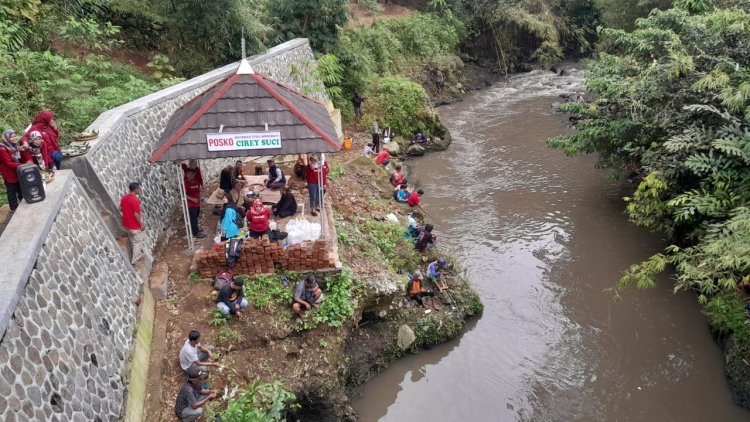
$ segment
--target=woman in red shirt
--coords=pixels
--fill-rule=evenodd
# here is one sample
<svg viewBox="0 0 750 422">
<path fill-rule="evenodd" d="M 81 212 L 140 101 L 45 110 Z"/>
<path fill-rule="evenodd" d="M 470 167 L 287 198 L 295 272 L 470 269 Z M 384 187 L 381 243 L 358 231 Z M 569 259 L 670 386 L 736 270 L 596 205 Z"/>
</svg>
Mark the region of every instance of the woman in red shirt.
<svg viewBox="0 0 750 422">
<path fill-rule="evenodd" d="M 270 235 L 269 224 L 270 226 L 270 209 L 265 207 L 260 199 L 256 199 L 253 203 L 250 210 L 247 213 L 246 218 L 248 222 L 248 227 L 250 236 L 255 239 L 259 238 L 263 235 L 266 234 Z"/>
<path fill-rule="evenodd" d="M 24 136 L 22 140 L 29 140 L 31 132 L 37 131 L 41 133 L 49 158 L 48 166 L 50 167 L 54 164 L 57 169 L 60 169 L 60 165 L 63 157 L 59 143 L 59 131 L 54 119 L 54 112 L 47 110 L 42 110 L 37 115 L 33 121 L 29 129 Z"/>
<path fill-rule="evenodd" d="M 22 164 L 21 157 L 21 151 L 18 142 L 18 137 L 14 130 L 6 130 L 2 136 L 2 144 L 0 144 L 0 172 L 6 187 L 6 191 L 9 205 L 12 213 L 18 207 L 19 201 L 23 199 L 17 174 L 17 168 Z"/>
<path fill-rule="evenodd" d="M 23 143 L 21 147 L 21 162 L 30 162 L 37 165 L 42 169 L 51 168 L 53 161 L 50 155 L 43 135 L 38 131 L 33 131 L 28 133 L 30 139 L 28 143 Z"/>
<path fill-rule="evenodd" d="M 381 151 L 377 154 L 376 159 L 376 163 L 379 165 L 384 165 L 384 166 L 388 165 L 393 157 L 389 154 L 388 149 L 387 147 L 383 147 Z"/>
</svg>

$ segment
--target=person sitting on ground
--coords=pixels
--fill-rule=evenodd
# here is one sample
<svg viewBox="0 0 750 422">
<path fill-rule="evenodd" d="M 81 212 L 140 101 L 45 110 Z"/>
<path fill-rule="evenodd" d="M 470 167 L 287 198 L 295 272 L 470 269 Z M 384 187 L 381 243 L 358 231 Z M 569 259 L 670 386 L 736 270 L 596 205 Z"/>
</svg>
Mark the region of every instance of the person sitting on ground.
<svg viewBox="0 0 750 422">
<path fill-rule="evenodd" d="M 257 239 L 264 235 L 270 235 L 270 210 L 264 206 L 263 202 L 259 199 L 255 199 L 250 209 L 247 213 L 246 218 L 248 222 L 248 230 L 249 234 L 252 238 Z"/>
<path fill-rule="evenodd" d="M 302 319 L 304 312 L 308 311 L 313 307 L 319 307 L 322 303 L 324 297 L 322 291 L 318 285 L 314 275 L 309 275 L 297 283 L 294 294 L 294 301 L 292 305 L 292 309 L 299 319 Z"/>
<path fill-rule="evenodd" d="M 427 224 L 424 228 L 424 230 L 419 231 L 419 234 L 414 243 L 416 249 L 421 252 L 424 252 L 430 249 L 435 244 L 436 240 L 436 235 L 432 234 L 433 228 L 433 224 Z"/>
<path fill-rule="evenodd" d="M 272 189 L 278 189 L 286 185 L 286 178 L 283 172 L 280 167 L 278 167 L 274 161 L 269 159 L 267 163 L 269 167 L 268 169 L 269 179 L 266 180 L 265 187 Z"/>
<path fill-rule="evenodd" d="M 208 401 L 216 399 L 219 396 L 217 391 L 205 389 L 202 386 L 208 375 L 204 372 L 198 371 L 188 375 L 188 381 L 180 390 L 176 398 L 175 411 L 176 416 L 183 422 L 193 422 L 198 420 L 203 414 L 203 407 Z"/>
<path fill-rule="evenodd" d="M 305 166 L 304 161 L 301 155 L 298 155 L 298 157 L 294 165 L 293 170 L 296 176 L 300 179 L 305 179 Z"/>
<path fill-rule="evenodd" d="M 389 154 L 388 147 L 384 146 L 378 154 L 377 153 L 376 159 L 376 163 L 379 165 L 387 166 L 390 162 L 393 157 Z"/>
<path fill-rule="evenodd" d="M 406 289 L 409 299 L 416 301 L 420 306 L 425 307 L 423 299 L 425 297 L 430 297 L 431 308 L 438 310 L 439 308 L 435 302 L 435 292 L 428 290 L 422 288 L 423 277 L 421 271 L 415 271 L 415 273 L 409 276 L 409 281 Z"/>
<path fill-rule="evenodd" d="M 423 229 L 421 221 L 422 216 L 421 212 L 417 210 L 413 210 L 411 214 L 407 218 L 407 230 L 409 234 L 413 237 L 415 237 L 414 233 L 418 229 Z"/>
<path fill-rule="evenodd" d="M 429 141 L 427 141 L 427 136 L 421 132 L 417 132 L 419 133 L 415 134 L 412 140 L 412 143 L 419 144 L 425 144 Z"/>
<path fill-rule="evenodd" d="M 404 182 L 394 189 L 394 198 L 397 202 L 402 203 L 407 203 L 408 200 L 411 194 L 411 191 L 406 182 Z"/>
<path fill-rule="evenodd" d="M 410 207 L 418 207 L 419 205 L 421 196 L 425 194 L 424 193 L 421 189 L 417 191 L 416 192 L 412 191 L 409 198 L 407 202 Z"/>
<path fill-rule="evenodd" d="M 245 187 L 246 182 L 241 179 L 235 179 L 231 189 L 225 198 L 226 198 L 227 202 L 232 202 L 235 206 L 237 212 L 241 215 L 245 215 L 247 210 L 246 203 L 247 189 Z"/>
<path fill-rule="evenodd" d="M 441 281 L 441 274 L 440 270 L 446 267 L 446 259 L 440 258 L 434 261 L 429 264 L 427 268 L 428 278 L 431 282 L 437 286 L 440 291 L 447 290 L 447 285 Z"/>
<path fill-rule="evenodd" d="M 232 170 L 232 180 L 245 180 L 244 177 L 243 163 L 240 159 L 235 162 L 235 165 Z"/>
<path fill-rule="evenodd" d="M 207 371 L 209 366 L 218 368 L 220 365 L 215 362 L 210 362 L 210 359 L 213 357 L 212 346 L 203 346 L 199 341 L 201 334 L 198 330 L 191 330 L 188 335 L 188 338 L 183 345 L 179 353 L 179 360 L 182 370 L 187 374 L 194 370 L 203 371 Z"/>
<path fill-rule="evenodd" d="M 243 287 L 244 283 L 243 279 L 239 278 L 234 278 L 231 282 L 225 285 L 219 292 L 215 301 L 217 309 L 226 317 L 230 315 L 236 315 L 237 317 L 241 317 L 241 312 L 248 306 L 248 302 L 244 297 Z"/>
<path fill-rule="evenodd" d="M 280 189 L 281 197 L 277 204 L 272 207 L 272 211 L 273 215 L 279 218 L 285 218 L 296 214 L 297 210 L 297 204 L 296 200 L 294 196 L 291 192 L 288 187 L 285 186 Z"/>
<path fill-rule="evenodd" d="M 240 232 L 240 228 L 238 221 L 242 221 L 237 217 L 242 214 L 238 214 L 234 203 L 228 202 L 222 211 L 220 227 L 221 227 L 221 241 L 225 241 L 230 238 L 236 237 Z"/>
<path fill-rule="evenodd" d="M 391 184 L 395 187 L 399 187 L 397 186 L 401 184 L 406 182 L 405 181 L 402 170 L 402 166 L 399 164 L 397 164 L 394 170 L 391 175 L 390 180 Z"/>
<path fill-rule="evenodd" d="M 374 149 L 374 144 L 372 143 L 368 143 L 363 149 L 363 154 L 365 157 L 369 157 L 377 155 L 377 154 Z"/>
</svg>

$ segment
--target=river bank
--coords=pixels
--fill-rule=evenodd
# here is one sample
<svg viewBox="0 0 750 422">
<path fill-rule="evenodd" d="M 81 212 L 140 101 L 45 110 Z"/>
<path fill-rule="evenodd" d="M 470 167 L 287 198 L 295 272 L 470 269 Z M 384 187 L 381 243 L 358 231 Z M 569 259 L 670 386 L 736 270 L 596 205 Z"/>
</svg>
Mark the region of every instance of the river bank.
<svg viewBox="0 0 750 422">
<path fill-rule="evenodd" d="M 147 414 L 158 415 L 158 420 L 170 420 L 174 399 L 183 380 L 176 358 L 188 330 L 201 330 L 203 343 L 215 345 L 219 362 L 226 367 L 223 373 L 212 375 L 211 388 L 244 388 L 258 379 L 268 382 L 279 380 L 296 393 L 298 408 L 290 408 L 289 417 L 305 420 L 355 420 L 347 395 L 398 358 L 427 348 L 462 334 L 465 320 L 481 314 L 482 304 L 457 265 L 451 264 L 446 274 L 452 297 L 441 298 L 442 310 L 426 313 L 424 309 L 401 304 L 407 278 L 404 272 L 422 269 L 438 256 L 450 258 L 436 250 L 426 258 L 419 254 L 403 236 L 408 207 L 393 202 L 387 172 L 372 160 L 360 156 L 368 135 L 359 134 L 354 137 L 354 148 L 330 158 L 332 173 L 328 194 L 338 234 L 339 255 L 345 269 L 339 274 L 317 276 L 329 300 L 342 300 L 340 311 L 348 315 L 339 326 L 309 321 L 302 327 L 294 324 L 287 297 L 300 275 L 287 273 L 292 284 L 287 290 L 281 287 L 278 274 L 265 277 L 250 277 L 248 282 L 263 286 L 246 293 L 251 304 L 242 318 L 220 325 L 213 317 L 213 296 L 210 280 L 201 280 L 191 274 L 191 257 L 182 253 L 183 243 L 181 214 L 172 216 L 170 236 L 156 261 L 165 264 L 170 284 L 167 299 L 158 302 L 154 337 L 159 338 L 152 353 Z M 299 200 L 304 197 L 302 181 L 292 177 L 290 182 Z M 228 402 L 221 400 L 209 405 L 208 415 L 219 413 Z M 212 227 L 216 218 L 204 210 L 202 221 L 204 227 Z M 399 224 L 382 221 L 391 212 L 400 217 Z M 414 335 L 399 346 L 399 330 Z"/>
</svg>

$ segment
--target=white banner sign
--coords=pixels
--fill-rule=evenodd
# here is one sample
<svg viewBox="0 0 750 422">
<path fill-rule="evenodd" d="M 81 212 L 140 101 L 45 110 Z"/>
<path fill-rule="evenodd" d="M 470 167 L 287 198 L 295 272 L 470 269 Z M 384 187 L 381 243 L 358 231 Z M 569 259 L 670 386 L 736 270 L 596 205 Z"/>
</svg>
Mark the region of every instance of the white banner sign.
<svg viewBox="0 0 750 422">
<path fill-rule="evenodd" d="M 206 134 L 207 144 L 209 151 L 226 151 L 243 150 L 266 149 L 276 149 L 281 148 L 281 139 L 280 132 L 250 132 L 246 133 L 224 133 Z"/>
</svg>

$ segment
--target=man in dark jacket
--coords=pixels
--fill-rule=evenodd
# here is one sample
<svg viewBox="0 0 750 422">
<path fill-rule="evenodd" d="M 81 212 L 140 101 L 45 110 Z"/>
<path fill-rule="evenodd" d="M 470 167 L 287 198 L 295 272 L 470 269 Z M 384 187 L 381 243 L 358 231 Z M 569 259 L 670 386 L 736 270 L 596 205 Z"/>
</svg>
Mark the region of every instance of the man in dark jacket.
<svg viewBox="0 0 750 422">
<path fill-rule="evenodd" d="M 296 200 L 294 196 L 289 190 L 286 186 L 281 188 L 281 197 L 277 204 L 272 207 L 272 211 L 273 215 L 277 217 L 282 218 L 288 217 L 296 214 L 297 210 L 297 204 Z"/>
<path fill-rule="evenodd" d="M 266 187 L 272 189 L 278 189 L 286 185 L 286 179 L 284 174 L 282 170 L 277 166 L 273 160 L 267 160 L 269 178 L 266 182 Z"/>
<path fill-rule="evenodd" d="M 244 297 L 243 287 L 244 281 L 239 278 L 235 278 L 221 289 L 218 294 L 215 302 L 217 307 L 224 316 L 235 315 L 240 318 L 242 312 L 248 305 L 247 301 Z"/>
</svg>

